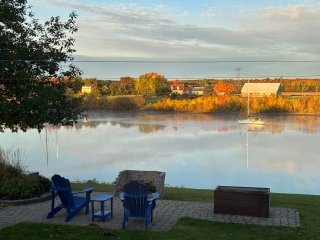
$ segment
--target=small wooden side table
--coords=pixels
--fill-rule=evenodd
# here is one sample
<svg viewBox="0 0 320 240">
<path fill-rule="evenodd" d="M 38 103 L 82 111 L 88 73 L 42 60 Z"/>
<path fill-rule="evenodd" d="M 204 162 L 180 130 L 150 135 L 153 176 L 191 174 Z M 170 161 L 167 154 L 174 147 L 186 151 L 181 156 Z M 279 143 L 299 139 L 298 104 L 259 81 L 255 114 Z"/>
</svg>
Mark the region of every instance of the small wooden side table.
<svg viewBox="0 0 320 240">
<path fill-rule="evenodd" d="M 94 219 L 97 218 L 102 219 L 103 222 L 105 222 L 105 218 L 109 216 L 112 218 L 113 218 L 113 195 L 111 194 L 99 194 L 101 195 L 94 196 L 90 198 L 92 209 L 92 222 L 94 222 Z M 100 202 L 100 211 L 99 211 L 95 213 L 94 210 L 94 202 Z M 104 205 L 106 200 L 110 200 L 110 210 L 105 210 L 105 209 Z"/>
</svg>

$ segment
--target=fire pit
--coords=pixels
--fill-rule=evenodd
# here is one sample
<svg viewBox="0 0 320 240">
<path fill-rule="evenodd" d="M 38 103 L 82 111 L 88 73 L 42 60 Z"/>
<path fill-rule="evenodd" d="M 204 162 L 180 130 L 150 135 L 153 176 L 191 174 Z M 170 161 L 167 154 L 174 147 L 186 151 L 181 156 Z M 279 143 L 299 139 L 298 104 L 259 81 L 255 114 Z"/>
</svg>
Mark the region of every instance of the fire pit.
<svg viewBox="0 0 320 240">
<path fill-rule="evenodd" d="M 239 215 L 261 217 L 269 217 L 270 193 L 270 189 L 268 188 L 244 187 L 226 186 L 218 186 L 214 191 L 214 214 L 224 214 Z"/>
</svg>

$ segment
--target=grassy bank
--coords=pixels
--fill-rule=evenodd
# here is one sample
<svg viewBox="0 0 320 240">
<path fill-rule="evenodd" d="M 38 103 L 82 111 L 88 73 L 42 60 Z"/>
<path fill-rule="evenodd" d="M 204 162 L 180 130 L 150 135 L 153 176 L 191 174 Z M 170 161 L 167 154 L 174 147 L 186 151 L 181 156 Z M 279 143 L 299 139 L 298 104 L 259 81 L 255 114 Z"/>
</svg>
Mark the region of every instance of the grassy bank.
<svg viewBox="0 0 320 240">
<path fill-rule="evenodd" d="M 162 97 L 145 96 L 129 95 L 107 96 L 99 96 L 89 95 L 84 97 L 84 108 L 87 109 L 92 109 L 115 110 L 139 110 L 145 107 L 146 105 L 153 104 L 162 100 L 164 98 Z"/>
<path fill-rule="evenodd" d="M 165 232 L 156 232 L 111 230 L 94 226 L 83 227 L 73 226 L 23 223 L 0 230 L 0 239 L 59 239 L 63 240 L 72 239 L 166 239 L 233 239 L 241 240 L 248 239 L 320 239 L 320 196 L 271 193 L 271 207 L 277 207 L 294 208 L 299 210 L 301 219 L 301 228 L 277 227 L 236 224 L 229 224 L 184 218 L 179 220 L 172 230 Z M 165 187 L 165 199 L 170 200 L 213 202 L 213 190 L 194 189 L 171 187 Z M 110 192 L 112 188 L 111 184 L 101 184 L 92 182 L 86 183 L 73 183 L 73 189 L 79 189 L 89 186 L 94 186 L 99 191 Z"/>
<path fill-rule="evenodd" d="M 211 190 L 200 189 L 196 189 L 173 187 L 166 187 L 165 190 L 165 198 L 163 199 L 170 200 L 190 201 L 203 202 L 211 202 L 213 198 L 213 191 Z M 95 191 L 102 192 L 112 192 L 112 185 L 108 183 L 97 183 L 93 181 L 89 181 L 87 182 L 77 182 L 72 183 L 72 187 L 75 191 L 83 189 L 89 187 L 95 187 Z"/>
<path fill-rule="evenodd" d="M 238 113 L 247 111 L 247 99 L 239 96 L 204 96 L 191 99 L 187 98 L 177 99 L 173 99 L 164 97 L 146 96 L 127 95 L 119 96 L 103 96 L 99 97 L 92 95 L 84 97 L 84 107 L 87 109 L 123 110 L 139 110 L 143 109 L 148 110 L 152 110 L 184 112 L 196 112 L 200 113 L 207 112 L 215 112 L 219 113 L 228 112 L 233 112 Z M 320 98 L 315 96 L 300 98 L 295 97 L 293 98 L 283 97 L 270 97 L 250 98 L 250 113 L 275 113 L 279 112 L 305 114 L 320 114 Z"/>
</svg>

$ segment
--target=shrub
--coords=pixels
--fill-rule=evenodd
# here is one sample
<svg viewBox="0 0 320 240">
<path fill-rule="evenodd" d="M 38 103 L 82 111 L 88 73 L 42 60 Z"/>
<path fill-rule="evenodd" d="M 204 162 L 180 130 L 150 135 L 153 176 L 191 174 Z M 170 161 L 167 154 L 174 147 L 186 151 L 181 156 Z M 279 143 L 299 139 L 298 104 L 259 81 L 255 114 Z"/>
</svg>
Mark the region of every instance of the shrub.
<svg viewBox="0 0 320 240">
<path fill-rule="evenodd" d="M 101 97 L 87 96 L 84 100 L 84 107 L 88 109 L 97 109 L 118 110 L 131 110 L 140 109 L 144 106 L 145 102 L 144 98 L 141 96 L 123 96 L 107 97 L 105 96 Z"/>
<path fill-rule="evenodd" d="M 139 109 L 143 107 L 144 103 L 144 98 L 140 96 L 129 97 L 127 96 L 117 96 L 117 97 L 109 99 L 109 104 L 108 109 L 115 110 L 130 110 Z"/>
<path fill-rule="evenodd" d="M 21 161 L 22 156 L 21 151 L 17 150 L 13 151 L 14 150 L 5 151 L 0 148 L 0 199 L 7 199 L 11 200 L 18 199 L 30 198 L 41 194 L 45 192 L 49 191 L 51 185 L 51 181 L 43 176 L 37 175 L 29 175 L 25 173 L 25 167 L 22 166 Z"/>
<path fill-rule="evenodd" d="M 174 99 L 166 98 L 159 102 L 147 105 L 147 109 L 154 110 L 176 111 L 185 112 L 238 112 L 242 110 L 247 110 L 247 98 L 235 96 L 222 95 L 224 96 L 204 96 L 193 99 Z M 302 113 L 320 113 L 320 97 L 312 97 L 304 99 L 291 99 L 289 100 L 282 97 L 278 97 L 272 96 L 273 97 L 250 98 L 250 113 L 267 112 L 279 112 Z"/>
</svg>

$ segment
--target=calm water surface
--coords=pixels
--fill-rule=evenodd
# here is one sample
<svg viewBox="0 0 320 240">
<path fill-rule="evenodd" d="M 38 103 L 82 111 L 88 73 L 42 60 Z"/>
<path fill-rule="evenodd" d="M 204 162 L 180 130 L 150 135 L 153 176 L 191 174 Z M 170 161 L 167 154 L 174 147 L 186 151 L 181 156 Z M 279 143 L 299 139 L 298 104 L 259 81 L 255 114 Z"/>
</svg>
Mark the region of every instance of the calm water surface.
<svg viewBox="0 0 320 240">
<path fill-rule="evenodd" d="M 320 116 L 279 116 L 267 117 L 265 126 L 258 128 L 248 128 L 244 126 L 239 126 L 237 121 L 240 116 L 218 116 L 211 114 L 176 114 L 112 112 L 105 112 L 89 112 L 89 121 L 81 122 L 73 127 L 48 127 L 39 134 L 36 130 L 30 130 L 26 132 L 12 133 L 8 131 L 0 134 L 0 144 L 4 149 L 18 148 L 25 153 L 24 163 L 30 171 L 38 171 L 43 175 L 49 177 L 56 173 L 63 175 L 73 180 L 81 180 L 96 179 L 100 181 L 110 182 L 114 181 L 120 171 L 127 169 L 166 171 L 166 184 L 173 186 L 180 186 L 212 189 L 219 185 L 226 185 L 270 187 L 272 192 L 320 194 Z M 46 137 L 48 145 L 48 160 L 46 148 Z M 247 156 L 247 138 L 248 140 L 248 159 Z"/>
</svg>

